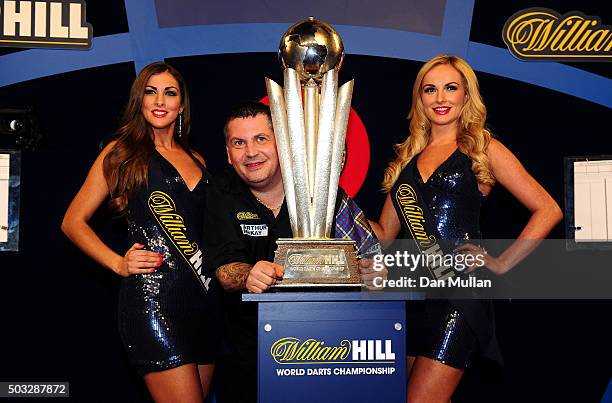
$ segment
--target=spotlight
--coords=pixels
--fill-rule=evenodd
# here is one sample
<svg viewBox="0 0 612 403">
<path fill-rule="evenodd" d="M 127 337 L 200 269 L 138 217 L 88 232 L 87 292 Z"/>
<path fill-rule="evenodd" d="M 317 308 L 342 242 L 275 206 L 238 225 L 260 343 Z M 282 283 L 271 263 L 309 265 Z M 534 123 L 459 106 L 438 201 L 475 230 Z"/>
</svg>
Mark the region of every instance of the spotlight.
<svg viewBox="0 0 612 403">
<path fill-rule="evenodd" d="M 15 147 L 33 150 L 38 146 L 42 138 L 42 134 L 39 131 L 38 120 L 31 109 L 18 109 L 0 108 L 0 146 L 7 147 Z"/>
</svg>

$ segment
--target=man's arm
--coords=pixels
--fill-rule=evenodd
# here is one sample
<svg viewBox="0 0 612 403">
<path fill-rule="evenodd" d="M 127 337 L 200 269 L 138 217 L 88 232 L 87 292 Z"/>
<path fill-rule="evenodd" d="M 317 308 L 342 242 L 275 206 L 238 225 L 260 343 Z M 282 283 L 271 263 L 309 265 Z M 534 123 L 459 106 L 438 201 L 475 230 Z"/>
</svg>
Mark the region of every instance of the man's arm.
<svg viewBox="0 0 612 403">
<path fill-rule="evenodd" d="M 266 291 L 279 280 L 283 278 L 284 270 L 282 266 L 268 261 L 259 261 L 253 267 L 249 264 L 240 262 L 234 262 L 223 265 L 216 269 L 216 273 L 217 277 L 225 290 L 230 291 L 239 291 L 245 289 L 252 293 L 261 293 Z"/>
<path fill-rule="evenodd" d="M 253 266 L 249 264 L 240 262 L 233 262 L 221 266 L 216 269 L 216 275 L 223 288 L 228 291 L 238 291 L 246 288 L 246 281 Z"/>
<path fill-rule="evenodd" d="M 204 248 L 207 252 L 204 256 L 204 264 L 209 272 L 213 272 L 224 289 L 228 291 L 240 291 L 246 289 L 246 280 L 252 267 L 248 246 L 243 238 L 235 219 L 232 208 L 234 206 L 233 199 L 234 195 L 229 194 L 224 190 L 225 183 L 220 183 L 215 179 L 207 193 L 205 219 L 203 232 Z"/>
</svg>

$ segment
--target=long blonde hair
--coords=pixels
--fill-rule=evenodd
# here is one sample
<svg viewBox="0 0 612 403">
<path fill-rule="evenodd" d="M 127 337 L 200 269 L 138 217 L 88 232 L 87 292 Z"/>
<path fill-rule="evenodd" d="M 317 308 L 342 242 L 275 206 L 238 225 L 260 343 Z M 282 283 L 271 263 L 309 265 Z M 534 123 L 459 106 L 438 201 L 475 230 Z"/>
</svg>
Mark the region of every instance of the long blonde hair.
<svg viewBox="0 0 612 403">
<path fill-rule="evenodd" d="M 492 185 L 496 182 L 488 164 L 486 150 L 493 136 L 485 127 L 486 109 L 479 91 L 479 84 L 474 72 L 467 62 L 458 56 L 438 55 L 431 59 L 422 66 L 416 77 L 412 92 L 412 104 L 408 117 L 410 121 L 408 138 L 402 143 L 394 145 L 394 149 L 397 156 L 395 160 L 390 163 L 385 172 L 382 188 L 385 192 L 389 192 L 403 169 L 413 157 L 422 151 L 428 143 L 430 136 L 431 125 L 425 114 L 421 96 L 423 78 L 433 67 L 443 64 L 448 64 L 455 68 L 462 76 L 463 84 L 466 88 L 467 100 L 460 113 L 460 128 L 457 143 L 459 150 L 468 156 L 472 161 L 472 170 L 479 183 Z"/>
</svg>

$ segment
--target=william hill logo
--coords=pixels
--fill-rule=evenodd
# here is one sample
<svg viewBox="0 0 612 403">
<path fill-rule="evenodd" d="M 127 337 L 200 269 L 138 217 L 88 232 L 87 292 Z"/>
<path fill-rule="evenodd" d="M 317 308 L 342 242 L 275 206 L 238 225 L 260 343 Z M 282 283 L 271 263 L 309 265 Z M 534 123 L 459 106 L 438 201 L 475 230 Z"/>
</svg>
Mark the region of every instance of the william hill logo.
<svg viewBox="0 0 612 403">
<path fill-rule="evenodd" d="M 297 253 L 289 255 L 287 259 L 289 265 L 296 266 L 319 266 L 323 265 L 344 266 L 346 263 L 346 257 L 342 254 L 331 254 L 311 253 L 313 254 L 305 253 Z"/>
<path fill-rule="evenodd" d="M 150 195 L 148 201 L 149 208 L 164 231 L 171 241 L 200 280 L 203 287 L 208 291 L 211 278 L 204 275 L 203 268 L 203 254 L 197 243 L 193 242 L 188 239 L 188 232 L 183 217 L 177 211 L 175 203 L 171 197 L 162 191 L 153 191 Z"/>
<path fill-rule="evenodd" d="M 92 37 L 92 25 L 86 22 L 86 6 L 84 1 L 80 0 L 14 1 L 0 0 L 0 46 L 36 48 L 69 48 L 86 49 L 91 47 Z"/>
<path fill-rule="evenodd" d="M 598 60 L 612 60 L 612 31 L 610 26 L 603 25 L 597 16 L 587 16 L 580 12 L 575 11 L 562 15 L 552 10 L 544 8 L 530 8 L 518 12 L 508 19 L 503 28 L 503 39 L 512 54 L 522 60 L 550 60 L 569 61 L 586 60 L 591 61 Z"/>
<path fill-rule="evenodd" d="M 242 211 L 237 213 L 237 220 L 252 220 L 259 219 L 259 217 L 256 213 L 246 211 Z"/>
<path fill-rule="evenodd" d="M 392 340 L 343 340 L 337 345 L 328 345 L 323 341 L 312 339 L 303 340 L 292 337 L 286 337 L 278 340 L 273 343 L 270 349 L 270 353 L 273 359 L 279 364 L 345 364 L 350 363 L 373 364 L 391 364 L 395 363 L 395 354 L 392 350 Z"/>
</svg>

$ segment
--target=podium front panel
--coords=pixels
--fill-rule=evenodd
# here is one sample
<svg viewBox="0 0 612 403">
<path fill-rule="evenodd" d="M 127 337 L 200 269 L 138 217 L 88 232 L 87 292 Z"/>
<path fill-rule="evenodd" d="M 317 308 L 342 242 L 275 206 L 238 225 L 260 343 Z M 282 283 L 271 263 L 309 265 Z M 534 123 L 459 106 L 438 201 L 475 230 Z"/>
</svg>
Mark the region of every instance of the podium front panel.
<svg viewBox="0 0 612 403">
<path fill-rule="evenodd" d="M 259 302 L 258 402 L 335 402 L 405 402 L 406 396 L 405 303 L 397 301 L 389 302 L 374 301 L 368 302 Z"/>
</svg>

